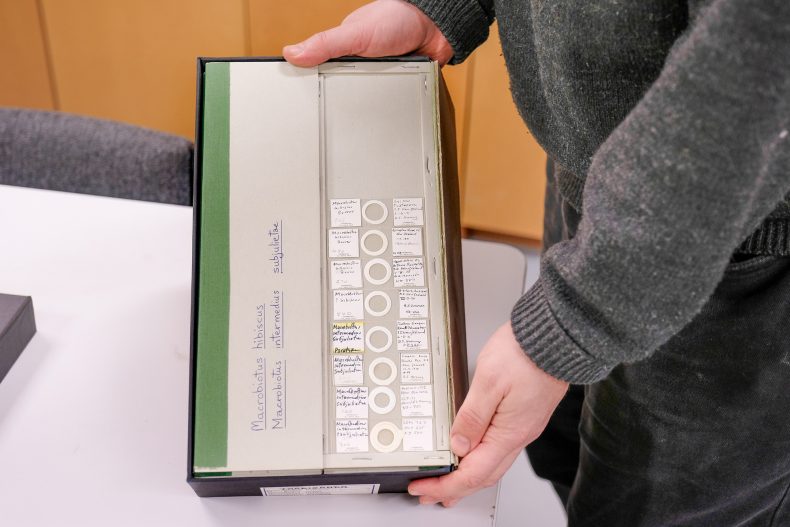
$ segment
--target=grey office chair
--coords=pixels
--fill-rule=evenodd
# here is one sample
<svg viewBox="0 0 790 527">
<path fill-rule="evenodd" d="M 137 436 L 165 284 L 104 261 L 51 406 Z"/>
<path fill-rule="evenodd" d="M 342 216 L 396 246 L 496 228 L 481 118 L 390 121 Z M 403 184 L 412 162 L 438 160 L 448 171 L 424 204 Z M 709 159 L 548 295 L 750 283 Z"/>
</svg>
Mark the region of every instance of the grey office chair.
<svg viewBox="0 0 790 527">
<path fill-rule="evenodd" d="M 192 165 L 193 147 L 191 142 L 179 137 L 124 124 L 62 113 L 6 108 L 0 108 L 0 184 L 4 184 L 185 205 L 192 205 Z"/>
</svg>

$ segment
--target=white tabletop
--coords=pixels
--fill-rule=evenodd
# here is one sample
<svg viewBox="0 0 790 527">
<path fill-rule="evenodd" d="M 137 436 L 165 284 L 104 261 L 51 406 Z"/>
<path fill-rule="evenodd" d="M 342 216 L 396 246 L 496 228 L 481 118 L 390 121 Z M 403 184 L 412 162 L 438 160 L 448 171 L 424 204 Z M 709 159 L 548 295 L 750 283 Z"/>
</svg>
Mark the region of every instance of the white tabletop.
<svg viewBox="0 0 790 527">
<path fill-rule="evenodd" d="M 185 482 L 188 397 L 189 336 L 192 210 L 184 207 L 0 186 L 0 292 L 32 296 L 39 331 L 0 386 L 0 454 L 3 463 L 0 481 L 0 515 L 3 525 L 23 526 L 52 525 L 187 525 L 191 526 L 328 525 L 371 527 L 414 525 L 490 526 L 493 522 L 497 489 L 487 489 L 449 509 L 420 506 L 407 495 L 222 498 L 199 499 Z M 525 261 L 522 253 L 505 245 L 464 241 L 468 339 L 470 352 L 476 352 L 492 330 L 505 320 L 523 285 Z"/>
</svg>

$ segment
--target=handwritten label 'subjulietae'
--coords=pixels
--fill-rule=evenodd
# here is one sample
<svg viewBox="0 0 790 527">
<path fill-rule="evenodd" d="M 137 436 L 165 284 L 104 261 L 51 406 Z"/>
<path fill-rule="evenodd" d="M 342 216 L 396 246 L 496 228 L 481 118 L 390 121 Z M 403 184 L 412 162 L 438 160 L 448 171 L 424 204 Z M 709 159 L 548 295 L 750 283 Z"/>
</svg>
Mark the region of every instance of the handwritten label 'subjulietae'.
<svg viewBox="0 0 790 527">
<path fill-rule="evenodd" d="M 336 322 L 332 324 L 331 335 L 332 353 L 362 353 L 364 350 L 364 324 L 361 322 Z"/>
<path fill-rule="evenodd" d="M 364 381 L 364 360 L 362 355 L 358 354 L 337 354 L 333 356 L 333 365 L 334 383 L 336 386 L 349 385 L 361 385 Z"/>
<path fill-rule="evenodd" d="M 339 453 L 345 453 L 368 452 L 368 423 L 366 419 L 350 419 L 346 420 L 336 420 L 336 451 Z"/>
<path fill-rule="evenodd" d="M 340 387 L 336 388 L 336 419 L 348 419 L 355 418 L 366 419 L 368 416 L 368 388 L 363 386 L 350 386 L 346 387 Z"/>
</svg>

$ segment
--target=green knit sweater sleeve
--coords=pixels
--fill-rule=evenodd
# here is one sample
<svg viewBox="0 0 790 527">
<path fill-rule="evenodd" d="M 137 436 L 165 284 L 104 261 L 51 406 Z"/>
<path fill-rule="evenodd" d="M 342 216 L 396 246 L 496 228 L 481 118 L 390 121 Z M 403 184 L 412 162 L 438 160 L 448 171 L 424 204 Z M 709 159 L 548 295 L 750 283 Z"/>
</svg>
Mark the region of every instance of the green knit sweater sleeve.
<svg viewBox="0 0 790 527">
<path fill-rule="evenodd" d="M 447 39 L 455 52 L 450 64 L 462 63 L 468 55 L 488 38 L 489 28 L 494 19 L 494 11 L 493 0 L 406 0 L 422 10 L 427 16 L 431 18 Z"/>
<path fill-rule="evenodd" d="M 790 190 L 790 1 L 746 2 L 739 0 L 715 0 L 699 13 L 689 29 L 673 47 L 658 78 L 635 107 L 595 153 L 585 181 L 581 222 L 574 239 L 555 245 L 543 255 L 540 281 L 515 306 L 511 320 L 518 341 L 538 366 L 554 376 L 575 383 L 591 383 L 607 375 L 615 366 L 647 357 L 690 322 L 703 307 L 723 277 L 732 252 L 765 219 Z"/>
</svg>

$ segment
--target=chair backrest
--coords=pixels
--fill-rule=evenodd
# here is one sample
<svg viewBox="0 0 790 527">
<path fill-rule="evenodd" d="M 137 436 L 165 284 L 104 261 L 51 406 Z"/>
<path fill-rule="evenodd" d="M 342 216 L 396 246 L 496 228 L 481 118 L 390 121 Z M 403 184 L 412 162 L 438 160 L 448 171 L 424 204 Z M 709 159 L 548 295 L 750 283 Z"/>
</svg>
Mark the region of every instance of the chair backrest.
<svg viewBox="0 0 790 527">
<path fill-rule="evenodd" d="M 191 142 L 180 137 L 120 123 L 62 113 L 6 108 L 0 108 L 0 184 L 4 184 L 185 205 L 192 205 L 192 168 L 193 146 Z"/>
</svg>

